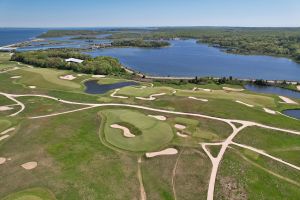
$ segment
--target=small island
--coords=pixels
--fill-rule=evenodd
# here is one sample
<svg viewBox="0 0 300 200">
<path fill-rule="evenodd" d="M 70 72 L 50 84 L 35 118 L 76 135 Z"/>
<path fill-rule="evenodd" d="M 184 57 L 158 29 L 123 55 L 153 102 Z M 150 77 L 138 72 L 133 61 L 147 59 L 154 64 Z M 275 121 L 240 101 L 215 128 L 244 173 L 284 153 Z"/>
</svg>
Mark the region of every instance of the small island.
<svg viewBox="0 0 300 200">
<path fill-rule="evenodd" d="M 112 47 L 133 47 L 150 48 L 158 48 L 170 46 L 170 43 L 165 41 L 159 41 L 137 40 L 115 40 L 117 41 L 113 41 L 111 44 Z"/>
</svg>

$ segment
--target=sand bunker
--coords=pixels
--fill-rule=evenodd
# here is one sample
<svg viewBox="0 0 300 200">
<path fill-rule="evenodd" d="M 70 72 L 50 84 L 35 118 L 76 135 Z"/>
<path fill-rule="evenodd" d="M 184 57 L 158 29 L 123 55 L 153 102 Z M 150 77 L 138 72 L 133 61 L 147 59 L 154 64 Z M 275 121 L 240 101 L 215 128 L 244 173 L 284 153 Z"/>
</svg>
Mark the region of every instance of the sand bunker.
<svg viewBox="0 0 300 200">
<path fill-rule="evenodd" d="M 203 99 L 194 97 L 189 97 L 187 98 L 191 99 L 204 102 L 208 102 L 208 100 L 207 99 Z"/>
<path fill-rule="evenodd" d="M 253 105 L 245 103 L 241 101 L 236 100 L 238 101 L 235 102 L 243 105 L 244 105 L 248 107 L 255 107 Z"/>
<path fill-rule="evenodd" d="M 178 92 L 175 90 L 171 93 L 176 94 Z"/>
<path fill-rule="evenodd" d="M 0 141 L 1 141 L 9 137 L 9 135 L 4 135 L 0 137 Z"/>
<path fill-rule="evenodd" d="M 195 91 L 199 88 L 195 87 L 191 90 L 194 91 Z"/>
<path fill-rule="evenodd" d="M 36 162 L 28 162 L 23 164 L 20 166 L 27 170 L 31 170 L 37 167 L 38 163 Z"/>
<path fill-rule="evenodd" d="M 36 86 L 29 86 L 30 89 L 36 89 Z"/>
<path fill-rule="evenodd" d="M 298 89 L 300 92 L 300 85 L 298 85 L 297 87 L 297 91 Z"/>
<path fill-rule="evenodd" d="M 116 93 L 121 89 L 116 89 L 110 96 L 114 98 L 126 99 L 129 97 L 123 96 L 117 96 Z"/>
<path fill-rule="evenodd" d="M 187 135 L 183 134 L 179 132 L 176 133 L 179 137 L 186 138 L 189 136 Z"/>
<path fill-rule="evenodd" d="M 12 110 L 14 108 L 7 106 L 0 106 L 0 111 L 5 111 Z"/>
<path fill-rule="evenodd" d="M 11 79 L 18 79 L 22 77 L 20 76 L 15 76 L 11 77 Z"/>
<path fill-rule="evenodd" d="M 61 76 L 58 78 L 65 80 L 72 80 L 76 79 L 76 77 L 72 75 L 64 75 L 66 76 Z"/>
<path fill-rule="evenodd" d="M 148 116 L 156 119 L 161 121 L 165 121 L 167 118 L 165 116 L 155 115 L 148 115 Z"/>
<path fill-rule="evenodd" d="M 167 93 L 159 93 L 161 94 L 157 94 L 149 95 L 151 96 L 147 98 L 143 97 L 136 97 L 136 99 L 150 101 L 156 100 L 156 98 L 155 97 L 164 95 Z"/>
<path fill-rule="evenodd" d="M 148 87 L 146 86 L 141 86 L 140 89 L 144 89 Z"/>
<path fill-rule="evenodd" d="M 129 129 L 123 126 L 121 126 L 117 124 L 114 124 L 109 127 L 116 129 L 120 129 L 124 131 L 123 132 L 124 137 L 131 138 L 135 137 L 135 135 L 131 133 Z"/>
<path fill-rule="evenodd" d="M 107 76 L 103 75 L 92 75 L 92 78 L 105 78 Z"/>
<path fill-rule="evenodd" d="M 186 129 L 186 126 L 178 124 L 175 124 L 174 127 L 179 130 L 183 130 Z"/>
<path fill-rule="evenodd" d="M 276 111 L 268 109 L 269 108 L 263 108 L 265 112 L 271 114 L 275 115 L 276 113 Z"/>
<path fill-rule="evenodd" d="M 154 152 L 146 153 L 146 157 L 149 158 L 150 158 L 158 156 L 167 155 L 174 155 L 178 153 L 178 150 L 174 148 L 169 148 L 158 152 Z"/>
<path fill-rule="evenodd" d="M 5 163 L 6 162 L 6 158 L 2 157 L 0 157 L 0 165 Z"/>
<path fill-rule="evenodd" d="M 223 87 L 223 90 L 228 91 L 240 92 L 244 91 L 244 89 L 240 89 L 225 87 Z"/>
<path fill-rule="evenodd" d="M 298 104 L 298 103 L 294 101 L 289 98 L 283 96 L 279 96 L 280 99 L 284 101 L 284 103 L 291 104 Z"/>
<path fill-rule="evenodd" d="M 199 88 L 197 89 L 207 92 L 212 92 L 212 90 L 211 89 Z"/>
</svg>

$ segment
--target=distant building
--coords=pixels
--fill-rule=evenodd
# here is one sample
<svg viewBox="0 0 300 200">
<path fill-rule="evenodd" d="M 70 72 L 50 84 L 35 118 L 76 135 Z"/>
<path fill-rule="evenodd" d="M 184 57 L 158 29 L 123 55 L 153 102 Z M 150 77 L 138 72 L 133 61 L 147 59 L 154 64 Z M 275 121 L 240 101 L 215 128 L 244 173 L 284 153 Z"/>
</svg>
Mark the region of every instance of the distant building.
<svg viewBox="0 0 300 200">
<path fill-rule="evenodd" d="M 84 60 L 73 58 L 68 58 L 70 59 L 65 59 L 66 62 L 71 62 L 78 63 L 82 63 Z"/>
</svg>

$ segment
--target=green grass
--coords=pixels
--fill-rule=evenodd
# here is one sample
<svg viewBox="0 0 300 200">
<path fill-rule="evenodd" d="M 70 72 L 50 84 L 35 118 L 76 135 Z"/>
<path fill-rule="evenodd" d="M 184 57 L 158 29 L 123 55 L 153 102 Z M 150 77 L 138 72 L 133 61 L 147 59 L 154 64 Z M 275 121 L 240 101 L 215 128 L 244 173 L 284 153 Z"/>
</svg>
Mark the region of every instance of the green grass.
<svg viewBox="0 0 300 200">
<path fill-rule="evenodd" d="M 56 199 L 54 195 L 49 191 L 47 189 L 41 188 L 31 188 L 33 189 L 29 189 L 18 192 L 11 194 L 1 200 L 54 200 Z"/>
<path fill-rule="evenodd" d="M 167 144 L 171 141 L 173 137 L 173 133 L 172 129 L 168 124 L 149 117 L 142 113 L 125 109 L 112 109 L 101 111 L 101 115 L 105 121 L 103 129 L 106 141 L 115 147 L 125 150 L 141 152 L 158 150 Z M 133 138 L 127 138 L 122 135 L 122 130 L 116 129 L 111 128 L 110 125 L 115 124 L 120 122 L 124 122 L 129 123 L 133 125 L 143 133 L 141 135 Z"/>
<path fill-rule="evenodd" d="M 12 124 L 13 123 L 9 120 L 1 118 L 0 121 L 0 132 L 1 132 L 9 128 Z"/>
<path fill-rule="evenodd" d="M 287 199 L 292 200 L 298 200 L 300 193 L 300 187 L 275 176 L 269 172 L 272 172 L 290 179 L 287 173 L 292 172 L 289 167 L 284 167 L 275 162 L 271 162 L 267 159 L 260 160 L 260 162 L 254 161 L 248 158 L 244 155 L 233 150 L 229 149 L 225 156 L 220 168 L 217 179 L 215 193 L 215 199 L 254 199 L 277 200 Z M 299 182 L 297 178 L 295 176 L 293 181 Z M 264 164 L 269 163 L 268 166 Z M 282 168 L 279 172 L 278 169 Z M 294 171 L 294 173 L 300 173 Z"/>
<path fill-rule="evenodd" d="M 300 161 L 298 156 L 295 155 L 300 154 L 300 136 L 287 133 L 255 127 L 250 127 L 245 129 L 238 134 L 234 140 L 235 142 L 248 145 L 265 151 L 273 156 L 278 157 L 288 162 L 290 162 L 300 167 Z"/>
</svg>

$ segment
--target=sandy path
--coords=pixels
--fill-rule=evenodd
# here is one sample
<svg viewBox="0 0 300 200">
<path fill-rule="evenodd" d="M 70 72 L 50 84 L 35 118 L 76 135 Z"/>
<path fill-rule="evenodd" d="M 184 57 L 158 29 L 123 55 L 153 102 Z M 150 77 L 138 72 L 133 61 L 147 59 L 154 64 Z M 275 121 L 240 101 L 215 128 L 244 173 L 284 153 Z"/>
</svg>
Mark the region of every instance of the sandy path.
<svg viewBox="0 0 300 200">
<path fill-rule="evenodd" d="M 9 135 L 4 135 L 0 137 L 0 141 L 1 141 L 9 137 Z"/>
<path fill-rule="evenodd" d="M 127 99 L 129 98 L 125 96 L 117 96 L 116 94 L 119 90 L 120 92 L 120 89 L 116 89 L 110 96 L 114 98 Z"/>
<path fill-rule="evenodd" d="M 180 152 L 176 160 L 172 173 L 172 182 L 171 180 L 172 184 L 172 188 L 174 197 L 174 200 L 177 200 L 176 189 L 175 179 L 176 177 L 176 172 L 180 158 L 184 150 L 180 151 Z"/>
<path fill-rule="evenodd" d="M 300 167 L 297 166 L 282 160 L 282 159 L 277 158 L 266 153 L 262 150 L 254 148 L 254 147 L 249 146 L 241 144 L 235 143 L 236 142 L 231 142 L 231 144 L 247 149 L 253 151 L 257 153 L 265 156 L 281 163 L 289 166 L 295 169 L 300 171 Z"/>
<path fill-rule="evenodd" d="M 147 199 L 145 190 L 142 177 L 141 168 L 142 159 L 141 156 L 138 160 L 138 178 L 140 185 L 140 196 L 141 200 L 145 200 Z"/>
<path fill-rule="evenodd" d="M 0 93 L 0 95 L 2 95 L 10 99 L 15 102 L 22 107 L 21 108 L 21 109 L 15 113 L 14 113 L 9 116 L 15 116 L 22 112 L 25 108 L 25 105 L 21 102 L 15 99 L 14 96 L 14 95 L 4 93 Z"/>
<path fill-rule="evenodd" d="M 151 96 L 147 98 L 143 97 L 134 97 L 137 99 L 141 100 L 152 101 L 156 100 L 156 97 L 166 95 L 166 93 L 158 93 L 160 94 L 155 94 L 149 95 Z"/>
<path fill-rule="evenodd" d="M 284 103 L 291 104 L 298 104 L 298 103 L 294 101 L 289 98 L 283 96 L 279 96 L 280 99 L 284 101 Z"/>
<path fill-rule="evenodd" d="M 148 116 L 156 119 L 162 121 L 166 121 L 167 118 L 165 116 L 157 115 L 148 115 Z"/>
<path fill-rule="evenodd" d="M 208 100 L 207 99 L 203 99 L 190 96 L 190 97 L 187 98 L 191 99 L 204 102 L 208 102 Z"/>
<path fill-rule="evenodd" d="M 155 157 L 158 156 L 170 155 L 174 155 L 178 153 L 178 150 L 174 148 L 170 148 L 160 151 L 156 152 L 152 152 L 146 153 L 146 157 L 149 158 Z"/>
<path fill-rule="evenodd" d="M 9 78 L 13 79 L 20 79 L 22 77 L 20 76 L 13 76 Z"/>
<path fill-rule="evenodd" d="M 245 103 L 241 101 L 238 100 L 234 102 L 244 105 L 248 107 L 255 107 L 253 105 Z"/>
<path fill-rule="evenodd" d="M 14 126 L 13 128 L 8 128 L 10 129 L 4 130 L 4 131 L 0 133 L 0 135 L 4 135 L 10 132 L 15 130 Z"/>
<path fill-rule="evenodd" d="M 0 74 L 9 72 L 14 71 L 20 69 L 19 67 L 14 67 L 14 68 L 3 71 L 0 71 Z"/>
<path fill-rule="evenodd" d="M 113 124 L 109 126 L 112 128 L 117 129 L 121 129 L 123 132 L 124 137 L 130 138 L 134 138 L 135 136 L 135 135 L 131 133 L 129 129 L 127 127 L 121 126 L 117 124 Z"/>
</svg>

